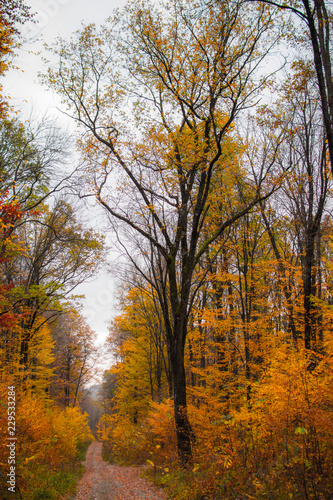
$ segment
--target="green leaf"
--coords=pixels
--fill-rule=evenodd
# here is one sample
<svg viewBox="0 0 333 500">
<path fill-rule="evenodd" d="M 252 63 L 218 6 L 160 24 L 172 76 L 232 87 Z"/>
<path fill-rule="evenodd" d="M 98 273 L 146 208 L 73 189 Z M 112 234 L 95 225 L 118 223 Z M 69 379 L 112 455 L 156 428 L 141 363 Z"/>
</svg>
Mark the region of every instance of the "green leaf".
<svg viewBox="0 0 333 500">
<path fill-rule="evenodd" d="M 307 434 L 307 430 L 305 428 L 301 427 L 297 427 L 295 430 L 295 432 L 296 436 L 298 434 L 303 435 Z"/>
</svg>

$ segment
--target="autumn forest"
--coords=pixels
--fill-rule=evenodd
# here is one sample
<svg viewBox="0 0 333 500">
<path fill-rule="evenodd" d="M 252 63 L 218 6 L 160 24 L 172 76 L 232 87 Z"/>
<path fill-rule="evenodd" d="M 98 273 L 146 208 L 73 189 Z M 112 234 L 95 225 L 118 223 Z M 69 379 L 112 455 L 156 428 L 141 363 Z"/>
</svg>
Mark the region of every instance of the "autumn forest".
<svg viewBox="0 0 333 500">
<path fill-rule="evenodd" d="M 61 98 L 62 108 L 75 127 L 70 137 L 50 118 L 29 122 L 22 119 L 0 87 L 0 389 L 1 395 L 0 498 L 61 499 L 74 492 L 86 448 L 93 439 L 102 440 L 104 460 L 123 465 L 144 465 L 145 474 L 175 500 L 333 499 L 333 93 L 331 54 L 333 16 L 329 0 L 295 0 L 291 2 L 243 0 L 131 1 L 121 10 L 107 12 L 104 26 L 84 25 L 67 40 L 59 38 L 45 49 L 45 71 L 39 77 L 42 84 Z M 103 353 L 96 345 L 96 334 L 89 324 L 76 289 L 102 270 L 118 281 L 117 310 L 113 315 Z M 35 16 L 22 1 L 4 0 L 0 7 L 0 74 L 3 79 L 23 41 L 20 28 Z M 105 351 L 113 355 L 95 399 L 88 395 L 97 366 L 105 361 Z M 102 224 L 88 225 L 86 209 L 97 210 Z M 12 444 L 16 467 L 11 469 L 7 435 Z M 7 475 L 16 487 L 10 491 Z"/>
</svg>

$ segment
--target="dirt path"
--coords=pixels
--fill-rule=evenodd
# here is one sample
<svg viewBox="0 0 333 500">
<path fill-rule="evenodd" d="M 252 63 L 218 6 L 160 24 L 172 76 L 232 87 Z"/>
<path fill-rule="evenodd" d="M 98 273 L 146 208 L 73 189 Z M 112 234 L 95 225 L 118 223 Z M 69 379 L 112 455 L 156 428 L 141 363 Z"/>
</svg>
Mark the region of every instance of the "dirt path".
<svg viewBox="0 0 333 500">
<path fill-rule="evenodd" d="M 116 465 L 111 465 L 101 459 L 102 444 L 94 442 L 90 446 L 86 455 L 86 461 L 84 462 L 85 470 L 84 474 L 79 483 L 76 494 L 73 500 L 167 500 L 165 493 L 141 477 L 142 467 L 123 467 Z"/>
</svg>

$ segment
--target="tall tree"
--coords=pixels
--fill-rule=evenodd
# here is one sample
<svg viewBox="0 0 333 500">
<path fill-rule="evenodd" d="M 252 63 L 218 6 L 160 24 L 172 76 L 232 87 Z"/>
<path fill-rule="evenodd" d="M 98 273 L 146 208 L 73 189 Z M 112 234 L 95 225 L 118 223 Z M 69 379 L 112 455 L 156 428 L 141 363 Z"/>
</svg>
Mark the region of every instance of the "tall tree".
<svg viewBox="0 0 333 500">
<path fill-rule="evenodd" d="M 28 367 L 28 349 L 36 328 L 41 328 L 40 315 L 53 308 L 59 315 L 60 302 L 77 284 L 89 277 L 100 260 L 102 244 L 97 234 L 82 227 L 74 210 L 70 205 L 62 200 L 52 200 L 53 208 L 48 208 L 45 203 L 57 192 L 63 189 L 66 179 L 72 175 L 64 173 L 69 153 L 68 148 L 63 145 L 65 136 L 57 130 L 57 126 L 46 119 L 38 125 L 21 123 L 17 120 L 4 119 L 0 124 L 0 188 L 2 192 L 0 211 L 0 269 L 1 273 L 0 285 L 3 296 L 0 312 L 0 322 L 3 327 L 3 342 L 8 344 L 14 333 L 13 329 L 7 329 L 16 322 L 21 321 L 21 365 Z"/>
<path fill-rule="evenodd" d="M 17 286 L 21 285 L 22 274 L 18 279 L 19 272 L 14 278 L 12 274 L 15 264 L 18 260 L 22 261 L 21 257 L 25 250 L 22 238 L 22 229 L 28 221 L 37 216 L 37 208 L 55 191 L 61 188 L 63 176 L 59 173 L 63 170 L 59 165 L 64 159 L 67 152 L 62 144 L 63 136 L 56 133 L 55 125 L 51 125 L 46 121 L 35 128 L 32 124 L 24 125 L 17 120 L 4 119 L 0 123 L 0 180 L 1 200 L 0 219 L 1 235 L 0 240 L 1 288 L 3 295 L 0 317 L 3 324 L 15 322 L 22 313 L 16 306 L 21 303 L 21 298 L 16 294 Z M 61 179 L 50 180 L 52 172 L 57 168 Z"/>
<path fill-rule="evenodd" d="M 289 11 L 306 24 L 307 30 L 307 36 L 311 43 L 313 55 L 313 61 L 317 79 L 320 95 L 324 126 L 325 127 L 329 153 L 332 173 L 333 171 L 333 95 L 332 62 L 331 56 L 332 46 L 332 12 L 329 3 L 322 0 L 298 0 L 294 2 L 285 2 L 281 3 L 273 0 L 264 0 L 264 2 L 280 9 Z M 302 33 L 296 37 L 299 44 L 304 43 L 304 35 Z M 257 0 L 249 0 L 252 2 Z"/>
<path fill-rule="evenodd" d="M 91 230 L 85 230 L 78 221 L 74 210 L 69 204 L 62 200 L 58 200 L 52 209 L 45 208 L 44 213 L 25 224 L 22 229 L 21 234 L 24 239 L 26 251 L 24 255 L 13 261 L 13 265 L 8 271 L 12 274 L 11 281 L 20 285 L 22 305 L 28 309 L 23 321 L 24 332 L 21 344 L 21 362 L 24 367 L 27 363 L 29 354 L 29 345 L 34 333 L 35 318 L 44 313 L 46 322 L 60 315 L 63 309 L 68 308 L 65 300 L 77 285 L 90 278 L 100 265 L 103 253 L 102 238 Z"/>
<path fill-rule="evenodd" d="M 59 67 L 48 72 L 48 85 L 61 94 L 69 106 L 71 115 L 84 129 L 81 146 L 86 162 L 81 196 L 94 195 L 108 215 L 113 227 L 118 223 L 137 246 L 130 258 L 156 292 L 163 314 L 173 380 L 175 417 L 179 457 L 185 467 L 192 460 L 191 444 L 193 433 L 187 416 L 186 381 L 184 365 L 184 353 L 189 314 L 193 303 L 193 274 L 207 248 L 227 228 L 254 206 L 264 194 L 257 191 L 248 196 L 247 181 L 235 178 L 241 202 L 232 208 L 213 233 L 201 240 L 201 234 L 210 206 L 211 181 L 217 171 L 223 169 L 224 145 L 233 123 L 240 112 L 250 106 L 264 82 L 254 80 L 254 75 L 269 47 L 275 41 L 272 17 L 265 6 L 249 11 L 242 2 L 232 1 L 221 4 L 211 3 L 204 10 L 194 2 L 186 4 L 178 0 L 169 4 L 131 3 L 122 15 L 98 30 L 92 25 L 86 27 L 69 43 L 62 41 L 55 51 L 60 59 Z M 154 263 L 152 272 L 148 271 L 145 258 L 148 254 Z"/>
</svg>

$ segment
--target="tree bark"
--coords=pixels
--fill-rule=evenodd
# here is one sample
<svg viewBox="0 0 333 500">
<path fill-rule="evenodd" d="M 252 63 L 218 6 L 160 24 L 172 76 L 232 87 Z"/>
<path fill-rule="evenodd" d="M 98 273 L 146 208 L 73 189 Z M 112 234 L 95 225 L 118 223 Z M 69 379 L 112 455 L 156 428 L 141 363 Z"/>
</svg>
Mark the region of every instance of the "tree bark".
<svg viewBox="0 0 333 500">
<path fill-rule="evenodd" d="M 314 0 L 314 12 L 316 12 L 317 18 L 318 29 L 317 29 L 313 12 L 308 0 L 302 0 L 306 14 L 306 20 L 308 25 L 313 51 L 314 63 L 316 71 L 322 106 L 323 118 L 327 139 L 332 173 L 333 171 L 333 91 L 332 74 L 330 50 L 330 34 L 329 25 L 330 21 L 326 9 L 325 3 L 321 0 Z"/>
<path fill-rule="evenodd" d="M 186 378 L 184 362 L 184 351 L 179 349 L 175 346 L 172 346 L 171 362 L 171 366 L 173 378 L 174 400 L 174 409 L 176 430 L 177 446 L 179 458 L 184 468 L 191 466 L 192 462 L 192 443 L 194 440 L 194 434 L 190 423 L 188 417 L 187 409 Z"/>
</svg>

